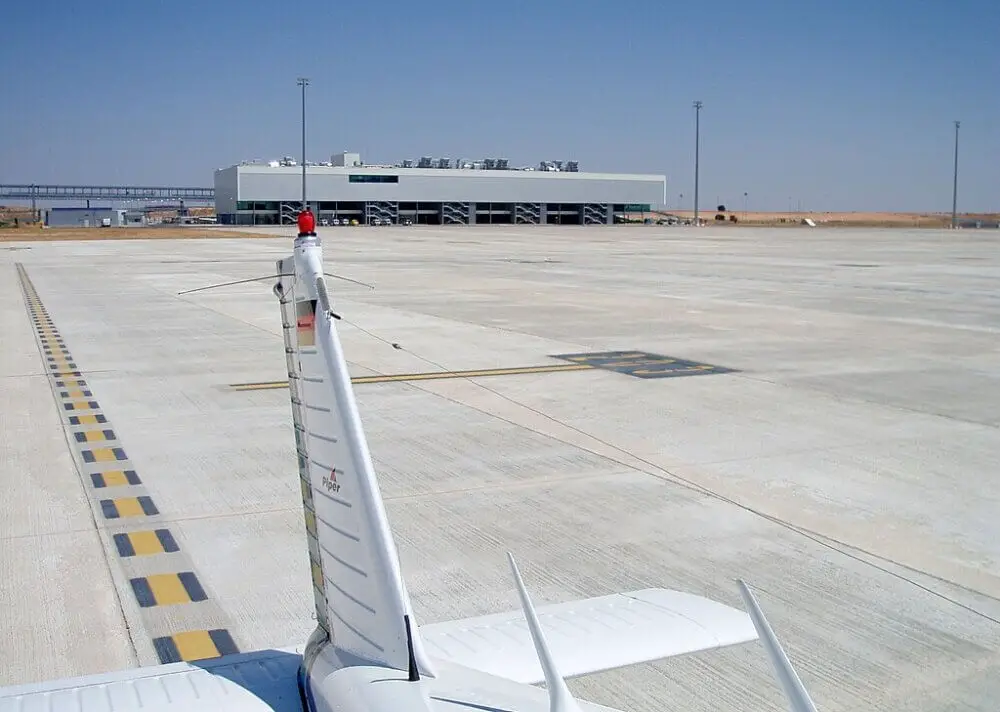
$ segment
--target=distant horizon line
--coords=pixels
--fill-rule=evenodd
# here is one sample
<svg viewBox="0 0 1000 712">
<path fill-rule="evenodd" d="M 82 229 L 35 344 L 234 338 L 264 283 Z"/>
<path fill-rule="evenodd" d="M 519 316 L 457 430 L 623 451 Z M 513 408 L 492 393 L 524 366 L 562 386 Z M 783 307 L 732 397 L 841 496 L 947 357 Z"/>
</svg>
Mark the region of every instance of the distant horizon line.
<svg viewBox="0 0 1000 712">
<path fill-rule="evenodd" d="M 699 207 L 698 211 L 701 216 L 723 212 L 729 214 L 738 215 L 848 215 L 867 214 L 875 216 L 882 215 L 926 216 L 930 217 L 951 216 L 951 211 L 946 209 L 938 210 L 848 209 L 843 210 L 831 209 L 788 210 L 784 209 L 756 209 L 728 208 L 724 211 L 717 210 L 717 206 Z M 36 200 L 36 209 L 60 208 L 97 210 L 106 209 L 121 209 L 114 206 L 126 202 L 113 200 L 108 204 L 90 205 L 65 205 L 69 203 L 86 201 L 59 200 L 51 201 Z M 993 219 L 1000 218 L 1000 208 L 993 210 L 977 210 L 957 211 L 956 216 L 971 218 L 979 217 Z M 677 208 L 652 204 L 648 212 L 681 215 L 693 214 L 694 207 Z M 30 199 L 10 199 L 9 203 L 0 203 L 0 210 L 31 210 Z M 186 203 L 185 207 L 204 209 L 215 205 L 194 202 Z M 172 207 L 163 207 L 163 211 L 169 211 Z M 643 214 L 639 211 L 632 214 Z"/>
</svg>

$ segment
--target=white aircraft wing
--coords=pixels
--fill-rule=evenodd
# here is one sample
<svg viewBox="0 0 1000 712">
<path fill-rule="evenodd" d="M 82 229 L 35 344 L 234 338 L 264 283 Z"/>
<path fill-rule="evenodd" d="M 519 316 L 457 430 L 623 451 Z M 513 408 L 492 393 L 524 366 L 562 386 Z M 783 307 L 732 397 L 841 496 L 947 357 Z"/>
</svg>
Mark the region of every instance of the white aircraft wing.
<svg viewBox="0 0 1000 712">
<path fill-rule="evenodd" d="M 636 591 L 543 606 L 536 609 L 554 660 L 563 676 L 573 677 L 659 659 L 753 641 L 759 637 L 748 613 L 702 597 L 665 589 L 645 589 Z M 522 611 L 513 612 L 421 625 L 420 632 L 429 655 L 519 682 L 535 684 L 545 679 Z"/>
<path fill-rule="evenodd" d="M 297 674 L 301 660 L 300 650 L 291 648 L 260 651 L 201 661 L 174 663 L 23 685 L 0 687 L 0 712 L 32 712 L 39 709 L 54 712 L 114 712 L 140 709 L 149 712 L 302 712 L 297 682 Z"/>
</svg>

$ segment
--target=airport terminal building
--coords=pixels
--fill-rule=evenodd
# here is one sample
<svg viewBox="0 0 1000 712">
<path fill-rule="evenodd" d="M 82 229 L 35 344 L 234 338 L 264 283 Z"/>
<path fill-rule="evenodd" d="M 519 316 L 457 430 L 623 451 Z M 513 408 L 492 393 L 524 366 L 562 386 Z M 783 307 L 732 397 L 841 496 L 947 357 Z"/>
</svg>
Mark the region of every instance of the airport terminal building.
<svg viewBox="0 0 1000 712">
<path fill-rule="evenodd" d="M 490 159 L 472 162 L 422 158 L 415 167 L 410 160 L 397 165 L 363 165 L 358 154 L 344 153 L 333 156 L 327 164 L 307 164 L 307 201 L 320 223 L 346 222 L 364 224 L 611 224 L 620 213 L 649 211 L 652 206 L 666 204 L 666 176 L 657 175 L 581 173 L 575 163 L 543 162 L 536 168 L 508 168 L 505 159 Z M 216 211 L 220 225 L 293 224 L 302 201 L 302 166 L 287 158 L 266 163 L 247 162 L 214 172 Z"/>
</svg>

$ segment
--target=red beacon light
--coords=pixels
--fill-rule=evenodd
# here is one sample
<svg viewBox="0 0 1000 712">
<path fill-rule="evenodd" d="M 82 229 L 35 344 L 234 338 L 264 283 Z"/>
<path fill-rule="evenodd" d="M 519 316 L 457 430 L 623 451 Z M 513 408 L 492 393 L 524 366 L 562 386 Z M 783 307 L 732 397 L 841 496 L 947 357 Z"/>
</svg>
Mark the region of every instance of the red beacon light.
<svg viewBox="0 0 1000 712">
<path fill-rule="evenodd" d="M 315 218 L 312 212 L 307 208 L 300 212 L 297 220 L 298 222 L 299 236 L 315 236 Z"/>
</svg>

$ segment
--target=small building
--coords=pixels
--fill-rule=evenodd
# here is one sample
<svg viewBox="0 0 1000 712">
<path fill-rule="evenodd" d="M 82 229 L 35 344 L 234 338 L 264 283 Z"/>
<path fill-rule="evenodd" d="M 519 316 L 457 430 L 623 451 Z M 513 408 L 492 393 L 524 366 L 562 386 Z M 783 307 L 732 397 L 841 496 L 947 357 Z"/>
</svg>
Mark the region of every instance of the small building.
<svg viewBox="0 0 1000 712">
<path fill-rule="evenodd" d="M 45 210 L 44 225 L 51 227 L 95 227 L 110 226 L 119 227 L 126 224 L 126 215 L 128 211 L 109 207 L 53 207 Z"/>
<path fill-rule="evenodd" d="M 365 165 L 358 154 L 346 152 L 332 156 L 328 163 L 306 165 L 307 202 L 320 223 L 339 221 L 367 224 L 612 224 L 618 214 L 634 211 L 648 212 L 652 204 L 665 204 L 666 178 L 662 175 L 615 174 L 579 172 L 577 162 L 543 161 L 536 167 L 512 168 L 505 159 L 461 160 L 424 157 L 414 165 L 412 160 L 393 165 Z M 215 172 L 215 195 L 217 218 L 221 224 L 294 224 L 301 205 L 302 169 L 291 157 L 276 161 L 235 165 Z"/>
</svg>

